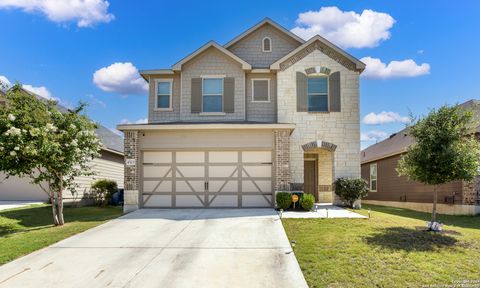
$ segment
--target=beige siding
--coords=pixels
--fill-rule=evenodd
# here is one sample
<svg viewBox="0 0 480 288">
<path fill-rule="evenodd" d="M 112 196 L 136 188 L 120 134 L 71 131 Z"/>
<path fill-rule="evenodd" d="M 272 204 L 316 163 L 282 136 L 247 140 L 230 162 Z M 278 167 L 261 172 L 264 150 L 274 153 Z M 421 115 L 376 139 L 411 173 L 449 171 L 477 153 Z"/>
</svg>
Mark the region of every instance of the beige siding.
<svg viewBox="0 0 480 288">
<path fill-rule="evenodd" d="M 84 176 L 76 178 L 76 182 L 81 186 L 77 189 L 78 194 L 74 197 L 69 191 L 65 191 L 64 197 L 67 202 L 75 199 L 79 200 L 82 198 L 84 191 L 88 191 L 91 183 L 97 179 L 110 179 L 116 181 L 120 189 L 123 188 L 124 163 L 123 156 L 105 151 L 101 151 L 102 156 L 93 160 L 92 163 L 92 170 L 97 174 L 89 177 Z M 30 184 L 30 180 L 26 178 L 11 177 L 0 184 L 0 200 L 25 200 L 46 201 L 49 199 L 44 191 L 37 185 Z M 4 174 L 0 172 L 0 181 L 4 179 Z"/>
<path fill-rule="evenodd" d="M 180 120 L 180 92 L 181 78 L 180 73 L 177 73 L 173 75 L 152 75 L 149 79 L 149 83 L 148 118 L 149 123 L 175 122 Z M 172 96 L 172 111 L 155 111 L 156 99 L 156 94 L 155 87 L 156 79 L 173 79 Z"/>
<path fill-rule="evenodd" d="M 277 121 L 277 89 L 276 74 L 270 73 L 257 73 L 253 74 L 247 74 L 246 82 L 247 112 L 247 120 L 257 122 L 268 122 L 273 123 Z M 253 102 L 252 97 L 252 79 L 270 79 L 270 102 Z"/>
<path fill-rule="evenodd" d="M 250 64 L 255 68 L 266 68 L 276 61 L 289 53 L 300 45 L 300 43 L 290 37 L 269 24 L 266 24 L 255 31 L 245 38 L 236 43 L 230 47 L 228 49 L 233 53 Z M 262 41 L 265 37 L 269 37 L 271 40 L 271 52 L 262 52 Z"/>
<path fill-rule="evenodd" d="M 112 180 L 116 181 L 119 188 L 123 188 L 124 166 L 123 156 L 118 155 L 110 152 L 102 151 L 102 156 L 93 160 L 91 164 L 92 171 L 94 171 L 96 175 L 88 176 L 83 176 L 76 178 L 76 182 L 79 186 L 77 189 L 77 194 L 73 195 L 68 191 L 64 194 L 65 199 L 80 199 L 83 197 L 84 193 L 89 191 L 92 183 L 99 179 L 105 179 Z"/>
<path fill-rule="evenodd" d="M 240 64 L 215 48 L 211 47 L 206 50 L 185 64 L 183 65 L 181 85 L 181 114 L 180 116 L 182 121 L 221 121 L 244 120 L 245 112 L 245 74 Z M 225 77 L 231 77 L 235 78 L 234 99 L 234 113 L 228 113 L 218 116 L 207 116 L 196 113 L 191 113 L 191 79 L 208 75 L 221 75 Z"/>
<path fill-rule="evenodd" d="M 165 149 L 174 148 L 178 149 L 187 148 L 193 148 L 197 149 L 204 148 L 246 148 L 259 147 L 271 148 L 273 144 L 273 134 L 272 130 L 266 130 L 244 131 L 240 133 L 238 131 L 220 130 L 208 131 L 204 130 L 180 131 L 149 131 L 142 133 L 145 136 L 140 136 L 140 149 L 144 150 L 153 149 Z"/>
</svg>

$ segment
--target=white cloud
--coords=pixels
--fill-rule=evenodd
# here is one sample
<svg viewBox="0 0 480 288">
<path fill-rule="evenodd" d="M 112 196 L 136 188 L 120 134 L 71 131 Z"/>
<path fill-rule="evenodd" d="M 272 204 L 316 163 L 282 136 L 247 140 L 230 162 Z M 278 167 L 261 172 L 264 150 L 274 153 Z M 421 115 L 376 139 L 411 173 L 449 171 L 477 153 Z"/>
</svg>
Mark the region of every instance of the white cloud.
<svg viewBox="0 0 480 288">
<path fill-rule="evenodd" d="M 413 59 L 408 59 L 400 61 L 391 61 L 388 65 L 384 63 L 379 59 L 370 57 L 365 57 L 360 59 L 360 60 L 366 64 L 366 68 L 362 74 L 363 77 L 372 78 L 380 78 L 382 79 L 400 77 L 415 77 L 428 74 L 430 73 L 430 65 L 427 63 L 423 63 L 419 66 Z"/>
<path fill-rule="evenodd" d="M 120 124 L 144 124 L 148 123 L 148 118 L 142 118 L 135 121 L 130 121 L 129 119 L 125 118 L 123 118 L 120 122 Z"/>
<path fill-rule="evenodd" d="M 26 12 L 33 13 L 40 13 L 46 16 L 50 20 L 57 23 L 76 22 L 78 27 L 91 27 L 98 23 L 108 23 L 114 19 L 114 15 L 108 12 L 109 2 L 104 0 L 22 0 L 0 0 L 0 9 L 20 9 Z"/>
<path fill-rule="evenodd" d="M 58 98 L 54 97 L 48 89 L 44 86 L 40 86 L 36 87 L 31 85 L 25 84 L 23 84 L 22 87 L 26 90 L 27 90 L 44 98 L 49 100 L 53 100 L 58 101 Z"/>
<path fill-rule="evenodd" d="M 405 116 L 402 116 L 395 112 L 389 112 L 383 111 L 377 114 L 373 112 L 371 112 L 364 116 L 363 121 L 364 124 L 371 125 L 376 125 L 390 123 L 398 122 L 403 123 L 408 123 L 410 122 L 410 118 Z"/>
<path fill-rule="evenodd" d="M 5 91 L 11 87 L 12 85 L 10 81 L 5 76 L 1 75 L 0 76 L 0 89 L 1 91 Z"/>
<path fill-rule="evenodd" d="M 117 62 L 107 67 L 104 67 L 96 71 L 93 76 L 93 81 L 97 87 L 108 92 L 112 92 L 124 95 L 135 94 L 145 94 L 148 90 L 148 84 L 140 75 L 137 68 L 130 62 L 121 63 Z"/>
<path fill-rule="evenodd" d="M 299 14 L 296 22 L 297 26 L 291 30 L 293 32 L 306 40 L 318 34 L 339 46 L 345 48 L 361 48 L 378 46 L 380 42 L 389 39 L 391 35 L 390 30 L 395 23 L 395 19 L 387 13 L 382 13 L 367 9 L 360 14 L 353 11 L 343 11 L 334 6 L 329 7 L 323 7 L 316 11 L 310 11 Z"/>
<path fill-rule="evenodd" d="M 361 141 L 373 141 L 377 142 L 386 139 L 388 135 L 385 132 L 376 130 L 372 130 L 365 133 L 362 132 L 361 135 Z"/>
</svg>

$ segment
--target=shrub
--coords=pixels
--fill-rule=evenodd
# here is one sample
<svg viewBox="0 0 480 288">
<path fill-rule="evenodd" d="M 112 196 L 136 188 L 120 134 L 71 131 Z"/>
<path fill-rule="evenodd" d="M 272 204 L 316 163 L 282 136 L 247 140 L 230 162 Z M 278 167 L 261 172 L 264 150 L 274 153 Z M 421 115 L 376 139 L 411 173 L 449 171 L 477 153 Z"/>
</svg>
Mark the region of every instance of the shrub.
<svg viewBox="0 0 480 288">
<path fill-rule="evenodd" d="M 276 195 L 276 200 L 278 207 L 284 210 L 288 209 L 291 206 L 292 202 L 292 197 L 291 193 L 287 192 L 278 192 Z"/>
<path fill-rule="evenodd" d="M 112 196 L 118 189 L 117 183 L 115 181 L 106 179 L 101 179 L 94 182 L 91 186 L 90 195 L 93 199 L 96 205 L 102 206 L 106 206 L 111 200 Z"/>
<path fill-rule="evenodd" d="M 366 181 L 362 179 L 344 178 L 338 178 L 335 182 L 335 192 L 341 199 L 349 204 L 352 208 L 355 201 L 366 196 L 369 192 L 368 185 Z"/>
<path fill-rule="evenodd" d="M 315 198 L 313 195 L 309 194 L 303 194 L 302 201 L 301 200 L 301 205 L 304 210 L 309 211 L 313 208 L 315 202 Z"/>
</svg>

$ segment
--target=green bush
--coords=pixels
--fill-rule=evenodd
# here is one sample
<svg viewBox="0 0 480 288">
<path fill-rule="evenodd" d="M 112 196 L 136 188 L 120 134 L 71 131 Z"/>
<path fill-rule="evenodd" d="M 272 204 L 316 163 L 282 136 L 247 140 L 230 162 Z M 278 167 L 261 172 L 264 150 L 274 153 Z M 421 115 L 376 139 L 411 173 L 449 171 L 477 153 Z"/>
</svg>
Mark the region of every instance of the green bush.
<svg viewBox="0 0 480 288">
<path fill-rule="evenodd" d="M 278 207 L 284 210 L 288 209 L 291 206 L 292 202 L 292 197 L 291 193 L 287 192 L 278 192 L 276 195 L 276 200 Z"/>
<path fill-rule="evenodd" d="M 315 202 L 315 198 L 313 195 L 309 194 L 303 194 L 302 201 L 301 200 L 301 205 L 304 210 L 309 211 L 313 208 Z"/>
<path fill-rule="evenodd" d="M 335 182 L 335 192 L 341 199 L 349 204 L 352 208 L 355 201 L 366 196 L 369 192 L 368 185 L 366 181 L 362 179 L 344 178 L 338 178 Z"/>
<path fill-rule="evenodd" d="M 103 206 L 103 207 L 107 205 L 111 200 L 112 196 L 118 189 L 117 183 L 115 181 L 106 179 L 100 179 L 95 182 L 91 185 L 90 194 L 90 195 L 93 199 L 96 205 Z"/>
</svg>

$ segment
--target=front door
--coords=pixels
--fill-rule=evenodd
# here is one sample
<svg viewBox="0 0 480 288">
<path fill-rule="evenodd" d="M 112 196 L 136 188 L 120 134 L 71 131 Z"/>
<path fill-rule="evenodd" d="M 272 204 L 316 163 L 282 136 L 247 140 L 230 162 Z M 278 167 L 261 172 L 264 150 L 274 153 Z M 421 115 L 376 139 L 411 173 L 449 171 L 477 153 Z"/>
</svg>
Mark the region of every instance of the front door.
<svg viewBox="0 0 480 288">
<path fill-rule="evenodd" d="M 317 196 L 317 177 L 317 161 L 315 160 L 305 160 L 304 163 L 304 193 L 310 194 L 314 195 L 316 201 L 318 201 Z"/>
</svg>

